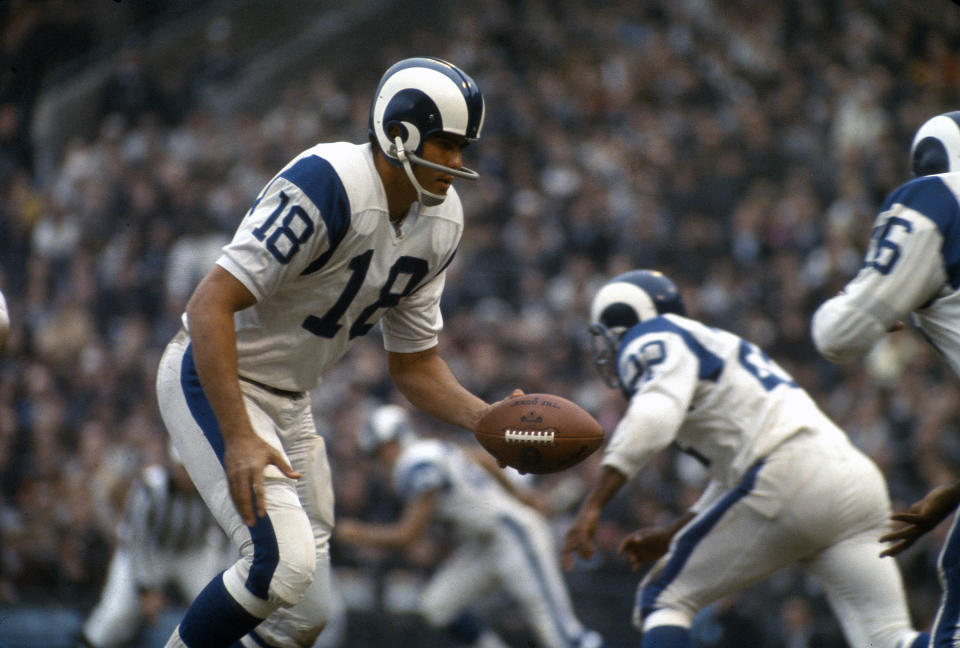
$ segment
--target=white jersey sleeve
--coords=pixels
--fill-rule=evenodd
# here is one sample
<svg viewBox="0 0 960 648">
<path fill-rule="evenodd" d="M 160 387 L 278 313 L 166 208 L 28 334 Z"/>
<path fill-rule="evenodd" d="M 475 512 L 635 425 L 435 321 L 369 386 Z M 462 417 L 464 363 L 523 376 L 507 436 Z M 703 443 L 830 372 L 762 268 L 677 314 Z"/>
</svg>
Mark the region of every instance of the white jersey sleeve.
<svg viewBox="0 0 960 648">
<path fill-rule="evenodd" d="M 958 322 L 957 290 L 960 284 L 960 173 L 917 178 L 900 187 L 890 194 L 877 217 L 863 267 L 840 294 L 822 304 L 813 317 L 811 325 L 814 344 L 824 357 L 835 362 L 849 360 L 867 353 L 894 324 L 915 312 L 921 326 L 957 368 L 960 337 L 957 326 L 937 327 L 940 321 Z"/>
<path fill-rule="evenodd" d="M 617 426 L 605 450 L 602 463 L 615 469 L 629 479 L 638 473 L 652 456 L 673 442 L 692 399 L 697 384 L 699 361 L 676 331 L 649 325 L 637 327 L 626 334 L 618 350 L 618 370 L 624 384 L 633 385 L 636 390 L 631 398 L 627 412 Z"/>
<path fill-rule="evenodd" d="M 947 270 L 944 257 L 944 215 L 950 227 L 958 226 L 956 198 L 940 177 L 931 176 L 917 179 L 901 187 L 890 195 L 876 220 L 863 267 L 841 294 L 825 302 L 816 312 L 812 321 L 812 336 L 817 349 L 830 361 L 843 361 L 864 355 L 895 324 L 933 299 L 947 280 Z"/>
</svg>

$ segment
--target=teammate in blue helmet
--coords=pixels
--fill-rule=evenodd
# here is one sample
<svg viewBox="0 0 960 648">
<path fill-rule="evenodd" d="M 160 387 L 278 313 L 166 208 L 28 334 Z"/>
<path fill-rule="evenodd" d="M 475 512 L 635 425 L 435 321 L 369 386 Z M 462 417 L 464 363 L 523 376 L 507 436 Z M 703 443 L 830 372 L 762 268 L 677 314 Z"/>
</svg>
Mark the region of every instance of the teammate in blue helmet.
<svg viewBox="0 0 960 648">
<path fill-rule="evenodd" d="M 218 260 L 188 300 L 182 329 L 168 345 L 158 370 L 158 398 L 164 422 L 190 476 L 224 530 L 240 550 L 240 559 L 209 583 L 192 604 L 166 646 L 173 648 L 226 648 L 272 646 L 311 646 L 331 613 L 328 541 L 333 527 L 333 487 L 323 439 L 317 434 L 308 393 L 354 341 L 379 325 L 392 381 L 411 404 L 447 423 L 471 430 L 490 406 L 462 386 L 437 351 L 442 321 L 440 302 L 447 267 L 455 255 L 463 229 L 463 209 L 453 181 L 478 177 L 462 165 L 463 148 L 480 137 L 484 113 L 483 97 L 474 81 L 455 65 L 435 58 L 409 58 L 395 64 L 384 73 L 370 107 L 370 142 L 319 143 L 294 157 L 262 190 Z"/>
<path fill-rule="evenodd" d="M 911 627 L 901 577 L 895 562 L 880 559 L 880 535 L 889 529 L 890 504 L 882 474 L 874 463 L 857 449 L 786 371 L 751 342 L 686 316 L 683 301 L 675 283 L 659 272 L 638 269 L 613 278 L 598 290 L 591 303 L 590 330 L 600 342 L 595 359 L 609 385 L 620 387 L 630 404 L 605 445 L 600 475 L 565 534 L 563 564 L 572 569 L 576 555 L 588 559 L 595 553 L 593 541 L 603 506 L 658 453 L 672 444 L 704 462 L 710 480 L 698 501 L 672 524 L 638 529 L 621 543 L 621 550 L 634 568 L 656 561 L 639 586 L 632 620 L 642 634 L 641 648 L 690 648 L 693 617 L 710 603 L 742 589 L 789 565 L 800 564 L 821 581 L 850 645 L 883 648 L 918 648 L 926 645 L 926 636 Z"/>
<path fill-rule="evenodd" d="M 900 329 L 909 318 L 923 333 L 924 337 L 939 351 L 956 374 L 960 374 L 960 266 L 957 259 L 960 248 L 960 110 L 934 116 L 919 127 L 910 149 L 911 170 L 916 177 L 895 189 L 885 200 L 875 220 L 872 237 L 861 269 L 838 294 L 820 305 L 812 319 L 812 339 L 823 356 L 833 362 L 849 361 L 867 354 L 888 332 Z M 906 525 L 882 538 L 891 543 L 884 555 L 897 555 L 939 524 L 960 506 L 960 482 L 936 487 L 908 510 L 893 517 Z M 960 515 L 956 517 L 937 564 L 944 592 L 932 631 L 931 646 L 960 646 L 960 609 L 955 603 L 960 592 L 960 535 L 957 531 Z"/>
</svg>

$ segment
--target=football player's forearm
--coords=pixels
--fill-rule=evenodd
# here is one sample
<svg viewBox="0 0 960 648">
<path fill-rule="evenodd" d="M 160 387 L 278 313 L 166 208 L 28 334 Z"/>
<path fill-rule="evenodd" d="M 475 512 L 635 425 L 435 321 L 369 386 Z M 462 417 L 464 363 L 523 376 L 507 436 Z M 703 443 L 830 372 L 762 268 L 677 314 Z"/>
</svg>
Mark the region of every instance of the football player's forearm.
<svg viewBox="0 0 960 648">
<path fill-rule="evenodd" d="M 584 504 L 584 509 L 592 509 L 598 512 L 614 496 L 627 481 L 626 476 L 617 469 L 610 466 L 605 465 L 602 469 L 600 478 L 588 497 Z"/>
<path fill-rule="evenodd" d="M 239 385 L 236 340 L 233 319 L 234 309 L 219 298 L 213 284 L 202 284 L 188 302 L 187 313 L 194 358 L 199 378 L 205 394 L 215 414 L 224 437 L 228 438 L 238 429 L 250 428 Z"/>
<path fill-rule="evenodd" d="M 391 378 L 397 387 L 411 403 L 419 409 L 443 421 L 472 431 L 479 420 L 489 407 L 487 403 L 464 388 L 450 370 L 447 364 L 439 355 L 435 348 L 417 353 L 389 353 L 389 367 Z"/>
<path fill-rule="evenodd" d="M 886 332 L 886 327 L 875 317 L 865 310 L 854 306 L 847 294 L 840 294 L 823 303 L 814 314 L 811 323 L 811 334 L 815 347 L 822 356 L 832 362 L 841 362 L 854 359 L 867 354 Z"/>
</svg>

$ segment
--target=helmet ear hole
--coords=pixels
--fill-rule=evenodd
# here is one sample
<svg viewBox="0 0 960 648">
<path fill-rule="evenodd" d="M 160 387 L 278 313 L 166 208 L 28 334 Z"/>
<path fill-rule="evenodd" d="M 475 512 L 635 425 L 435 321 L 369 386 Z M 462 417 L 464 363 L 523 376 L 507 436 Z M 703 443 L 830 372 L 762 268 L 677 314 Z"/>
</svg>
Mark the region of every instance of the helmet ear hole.
<svg viewBox="0 0 960 648">
<path fill-rule="evenodd" d="M 912 160 L 912 170 L 915 176 L 922 176 L 938 174 L 948 172 L 950 168 L 948 153 L 943 143 L 935 137 L 924 137 L 914 148 Z"/>
<path fill-rule="evenodd" d="M 400 122 L 392 122 L 387 124 L 385 130 L 386 130 L 391 141 L 398 137 L 404 142 L 406 142 L 409 134 L 407 128 Z"/>
<path fill-rule="evenodd" d="M 632 307 L 622 301 L 608 305 L 600 314 L 599 321 L 605 325 L 608 329 L 621 328 L 629 328 L 640 322 L 637 312 Z"/>
</svg>

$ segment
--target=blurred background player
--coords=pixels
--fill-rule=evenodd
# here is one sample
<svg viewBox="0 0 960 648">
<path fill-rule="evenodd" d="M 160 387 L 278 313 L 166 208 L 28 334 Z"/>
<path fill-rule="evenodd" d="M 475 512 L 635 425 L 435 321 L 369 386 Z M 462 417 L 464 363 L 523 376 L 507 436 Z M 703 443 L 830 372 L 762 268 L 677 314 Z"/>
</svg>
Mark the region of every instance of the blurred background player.
<svg viewBox="0 0 960 648">
<path fill-rule="evenodd" d="M 898 330 L 908 316 L 953 368 L 960 375 L 960 110 L 929 118 L 918 130 L 911 145 L 911 168 L 915 178 L 889 193 L 877 216 L 863 266 L 839 294 L 821 305 L 812 318 L 812 338 L 821 355 L 836 363 L 866 355 L 888 331 Z M 960 610 L 955 603 L 960 591 L 960 540 L 956 518 L 937 561 L 943 593 L 931 633 L 934 646 L 960 646 Z M 892 516 L 907 525 L 881 539 L 893 543 L 883 554 L 890 556 L 901 553 L 953 512 L 960 501 L 960 482 L 936 487 L 906 512 Z"/>
<path fill-rule="evenodd" d="M 153 625 L 168 606 L 167 591 L 172 585 L 187 603 L 200 592 L 209 580 L 233 561 L 233 552 L 224 534 L 218 527 L 175 453 L 171 453 L 168 465 L 155 464 L 145 468 L 131 486 L 118 532 L 117 546 L 111 561 L 101 598 L 84 625 L 81 645 L 96 648 L 116 648 L 129 645 L 135 639 L 145 623 Z"/>
<path fill-rule="evenodd" d="M 634 615 L 644 648 L 690 647 L 690 627 L 697 612 L 713 601 L 764 578 L 784 567 L 798 562 L 820 580 L 850 645 L 895 648 L 926 646 L 926 637 L 912 630 L 898 565 L 881 559 L 879 536 L 889 529 L 890 506 L 884 478 L 872 461 L 858 450 L 794 380 L 759 348 L 735 335 L 686 317 L 682 298 L 673 282 L 660 273 L 638 269 L 613 278 L 598 291 L 591 304 L 591 331 L 597 343 L 596 364 L 611 387 L 620 386 L 630 405 L 605 448 L 601 475 L 568 530 L 563 547 L 564 567 L 572 568 L 574 554 L 592 557 L 594 536 L 603 505 L 657 453 L 672 443 L 704 461 L 712 480 L 689 512 L 667 528 L 641 528 L 620 545 L 635 570 L 648 561 L 659 560 L 640 584 Z"/>
<path fill-rule="evenodd" d="M 0 292 L 0 351 L 4 350 L 10 329 L 10 323 L 8 307 L 6 300 L 2 292 Z"/>
<path fill-rule="evenodd" d="M 412 404 L 447 423 L 471 430 L 489 405 L 461 385 L 438 352 L 438 338 L 443 322 L 440 306 L 446 271 L 459 245 L 464 222 L 462 205 L 452 185 L 454 178 L 476 179 L 478 174 L 462 167 L 462 149 L 479 138 L 484 118 L 484 100 L 475 82 L 456 66 L 435 58 L 409 58 L 396 63 L 383 74 L 370 105 L 368 143 L 319 143 L 294 158 L 263 189 L 212 270 L 202 280 L 188 301 L 182 329 L 168 345 L 158 369 L 158 400 L 163 419 L 196 486 L 242 554 L 240 559 L 202 590 L 167 643 L 169 647 L 226 648 L 240 642 L 245 646 L 310 646 L 331 614 L 328 541 L 333 525 L 334 497 L 324 438 L 317 434 L 308 392 L 318 386 L 322 374 L 379 321 L 392 382 Z"/>
<path fill-rule="evenodd" d="M 437 569 L 422 595 L 421 612 L 431 626 L 447 630 L 459 644 L 481 648 L 505 648 L 506 644 L 476 616 L 468 611 L 469 606 L 493 586 L 507 593 L 522 608 L 529 626 L 537 635 L 536 645 L 546 648 L 598 648 L 604 644 L 598 633 L 585 629 L 575 615 L 562 574 L 556 562 L 555 546 L 547 520 L 527 503 L 493 458 L 479 448 L 469 451 L 451 443 L 416 436 L 406 412 L 396 404 L 377 407 L 358 436 L 359 449 L 376 457 L 390 472 L 394 489 L 406 503 L 398 520 L 388 524 L 375 524 L 346 519 L 338 522 L 334 538 L 346 542 L 398 549 L 409 548 L 423 538 L 430 521 L 442 521 L 450 524 L 459 541 L 452 555 Z"/>
</svg>

